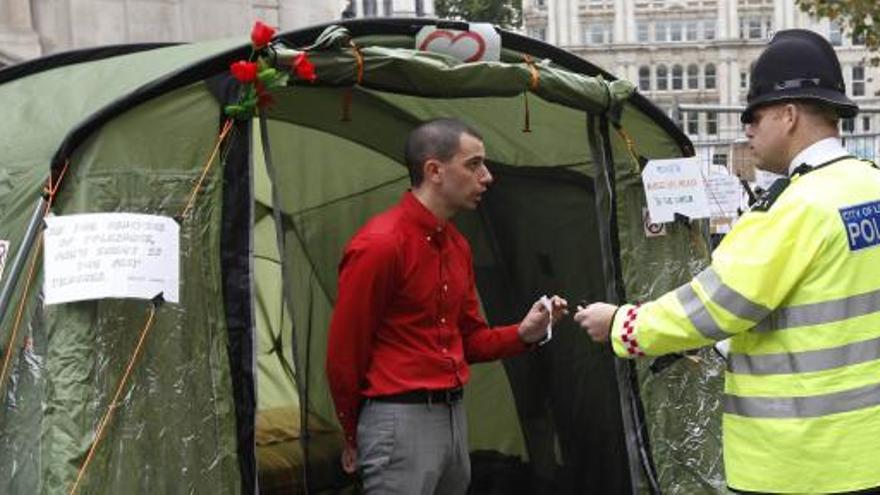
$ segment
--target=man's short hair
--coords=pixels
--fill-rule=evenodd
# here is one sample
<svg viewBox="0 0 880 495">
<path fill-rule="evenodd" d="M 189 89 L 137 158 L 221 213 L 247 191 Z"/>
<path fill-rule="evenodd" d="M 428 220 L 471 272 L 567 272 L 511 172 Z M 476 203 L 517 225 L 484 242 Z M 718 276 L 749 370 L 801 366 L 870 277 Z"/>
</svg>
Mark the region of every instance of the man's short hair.
<svg viewBox="0 0 880 495">
<path fill-rule="evenodd" d="M 840 118 L 837 109 L 832 105 L 821 102 L 822 101 L 803 99 L 805 100 L 796 100 L 795 103 L 806 113 L 818 118 L 823 121 L 828 125 L 835 128 L 838 126 Z"/>
<path fill-rule="evenodd" d="M 443 162 L 450 160 L 460 148 L 460 139 L 463 134 L 468 134 L 482 141 L 482 136 L 475 130 L 459 120 L 450 118 L 440 118 L 423 123 L 410 132 L 406 142 L 404 154 L 405 163 L 408 169 L 412 186 L 416 187 L 420 185 L 423 179 L 423 167 L 426 161 L 433 158 Z"/>
</svg>

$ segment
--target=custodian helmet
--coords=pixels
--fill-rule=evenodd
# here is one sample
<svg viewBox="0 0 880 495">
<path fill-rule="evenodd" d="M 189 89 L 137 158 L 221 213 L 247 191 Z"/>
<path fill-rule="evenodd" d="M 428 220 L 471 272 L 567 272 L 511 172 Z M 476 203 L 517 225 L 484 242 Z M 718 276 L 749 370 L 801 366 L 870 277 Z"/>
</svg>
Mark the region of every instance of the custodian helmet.
<svg viewBox="0 0 880 495">
<path fill-rule="evenodd" d="M 859 107 L 846 96 L 845 86 L 839 61 L 830 43 L 820 35 L 810 30 L 799 29 L 779 30 L 758 58 L 751 73 L 749 90 L 747 98 L 747 107 L 741 116 L 741 122 L 750 123 L 756 108 L 769 103 L 794 100 L 814 100 L 827 104 L 835 109 L 840 117 L 847 118 L 855 116 Z"/>
</svg>

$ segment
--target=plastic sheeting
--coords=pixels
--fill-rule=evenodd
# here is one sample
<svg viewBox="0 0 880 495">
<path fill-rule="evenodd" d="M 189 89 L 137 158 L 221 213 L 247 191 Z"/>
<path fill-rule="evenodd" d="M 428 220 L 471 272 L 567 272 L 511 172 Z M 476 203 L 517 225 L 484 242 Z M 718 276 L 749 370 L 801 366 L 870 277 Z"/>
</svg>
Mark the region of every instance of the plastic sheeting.
<svg viewBox="0 0 880 495">
<path fill-rule="evenodd" d="M 723 364 L 713 350 L 704 349 L 673 361 L 670 357 L 636 360 L 638 386 L 654 464 L 662 494 L 726 493 L 721 446 L 721 397 L 723 389 Z M 649 301 L 688 281 L 709 263 L 709 254 L 704 233 L 707 228 L 704 221 L 666 224 L 667 234 L 661 237 L 646 237 L 642 216 L 645 198 L 638 167 L 623 143 L 616 135 L 612 135 L 616 164 L 618 229 L 620 233 L 620 254 L 625 292 L 629 302 Z"/>
</svg>

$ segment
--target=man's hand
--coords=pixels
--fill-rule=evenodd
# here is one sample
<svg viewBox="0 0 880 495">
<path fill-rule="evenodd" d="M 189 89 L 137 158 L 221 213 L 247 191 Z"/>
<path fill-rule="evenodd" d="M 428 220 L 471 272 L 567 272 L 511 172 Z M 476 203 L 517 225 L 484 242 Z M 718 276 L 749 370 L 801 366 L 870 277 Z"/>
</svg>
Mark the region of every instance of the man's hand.
<svg viewBox="0 0 880 495">
<path fill-rule="evenodd" d="M 531 344 L 539 341 L 543 339 L 547 332 L 547 327 L 550 323 L 550 316 L 543 302 L 539 300 L 535 302 L 520 324 L 518 331 L 521 340 L 527 344 Z M 552 307 L 552 315 L 554 324 L 567 314 L 567 300 L 555 295 L 550 300 Z"/>
<path fill-rule="evenodd" d="M 357 468 L 357 448 L 346 444 L 342 453 L 341 459 L 341 463 L 344 471 L 348 474 L 354 474 Z"/>
<path fill-rule="evenodd" d="M 611 329 L 612 321 L 614 314 L 618 307 L 614 305 L 606 303 L 594 303 L 584 307 L 578 305 L 577 310 L 574 316 L 574 320 L 588 333 L 594 342 L 604 342 L 608 340 Z"/>
</svg>

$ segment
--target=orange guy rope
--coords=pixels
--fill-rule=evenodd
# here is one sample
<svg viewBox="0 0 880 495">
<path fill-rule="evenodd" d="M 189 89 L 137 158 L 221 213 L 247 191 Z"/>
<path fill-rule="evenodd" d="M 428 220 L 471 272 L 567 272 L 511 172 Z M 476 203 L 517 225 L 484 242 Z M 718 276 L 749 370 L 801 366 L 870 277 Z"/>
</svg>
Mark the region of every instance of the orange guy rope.
<svg viewBox="0 0 880 495">
<path fill-rule="evenodd" d="M 156 308 L 156 304 L 151 304 L 149 317 L 144 327 L 140 333 L 139 339 L 132 355 L 129 360 L 124 374 L 120 380 L 117 387 L 113 398 L 100 422 L 95 435 L 95 439 L 90 448 L 86 458 L 78 471 L 77 477 L 68 495 L 72 495 L 76 493 L 85 473 L 91 462 L 98 447 L 103 439 L 106 428 L 113 416 L 116 409 L 119 405 L 119 399 L 127 383 L 133 369 L 136 361 L 140 354 L 147 336 L 152 326 L 154 319 Z"/>
<path fill-rule="evenodd" d="M 16 315 L 8 344 L 4 354 L 2 369 L 0 372 L 0 396 L 5 388 L 7 375 L 11 361 L 13 349 L 20 325 L 33 278 L 38 257 L 38 254 L 32 258 L 22 295 L 17 310 Z M 44 218 L 49 213 L 56 194 L 71 162 L 67 159 L 57 181 L 53 184 L 51 172 L 47 181 L 47 186 L 45 190 L 48 198 L 43 214 Z M 36 252 L 39 253 L 43 239 L 43 231 L 41 230 L 38 234 L 36 245 Z"/>
<path fill-rule="evenodd" d="M 190 211 L 195 200 L 195 198 L 208 172 L 211 168 L 222 144 L 232 127 L 233 123 L 233 119 L 228 117 L 219 135 L 213 151 L 205 164 L 201 175 L 193 189 L 185 206 L 179 215 L 179 219 L 182 221 L 186 218 Z"/>
</svg>

